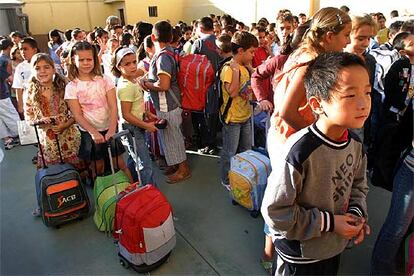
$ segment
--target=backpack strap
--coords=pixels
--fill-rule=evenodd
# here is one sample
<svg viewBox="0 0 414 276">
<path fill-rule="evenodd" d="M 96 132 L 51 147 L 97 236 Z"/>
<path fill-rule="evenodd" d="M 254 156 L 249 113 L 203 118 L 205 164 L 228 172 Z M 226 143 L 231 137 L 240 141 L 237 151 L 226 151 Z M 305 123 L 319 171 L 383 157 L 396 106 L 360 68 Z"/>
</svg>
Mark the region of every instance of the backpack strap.
<svg viewBox="0 0 414 276">
<path fill-rule="evenodd" d="M 176 64 L 177 71 L 178 71 L 179 65 L 178 60 L 179 62 L 178 56 L 177 54 L 170 51 L 166 49 L 164 49 L 158 54 L 157 59 L 163 54 L 166 54 L 172 57 L 174 60 Z M 170 93 L 170 94 L 174 101 L 180 108 L 182 107 L 181 103 L 176 96 L 171 88 L 166 92 Z"/>
<path fill-rule="evenodd" d="M 223 111 L 223 113 L 220 117 L 221 120 L 223 124 L 225 124 L 229 109 L 230 109 L 232 104 L 233 99 L 229 94 L 229 98 L 227 102 Z M 221 67 L 219 71 L 220 73 L 218 76 L 220 77 L 222 69 L 226 66 L 230 66 L 229 65 L 231 61 L 228 61 Z M 221 97 L 220 101 L 224 102 L 223 92 L 220 96 Z M 241 78 L 241 72 L 239 69 L 239 82 Z M 220 87 L 222 84 L 220 79 L 220 81 Z M 249 73 L 250 75 L 250 71 L 248 69 Z M 221 90 L 222 92 L 222 87 Z"/>
</svg>

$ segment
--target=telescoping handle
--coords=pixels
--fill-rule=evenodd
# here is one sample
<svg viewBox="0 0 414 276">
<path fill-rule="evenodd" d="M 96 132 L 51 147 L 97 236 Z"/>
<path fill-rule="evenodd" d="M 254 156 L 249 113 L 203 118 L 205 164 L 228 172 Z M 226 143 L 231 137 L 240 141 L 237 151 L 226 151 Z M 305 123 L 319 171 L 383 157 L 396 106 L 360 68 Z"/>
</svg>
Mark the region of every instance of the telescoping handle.
<svg viewBox="0 0 414 276">
<path fill-rule="evenodd" d="M 41 154 L 42 164 L 43 162 L 43 168 L 47 168 L 46 162 L 44 157 L 44 153 L 41 145 L 37 127 L 40 125 L 43 125 L 47 123 L 55 124 L 55 119 L 53 118 L 52 117 L 50 122 L 46 122 L 45 120 L 39 120 L 32 123 L 32 124 L 34 127 L 38 144 L 38 147 Z M 60 162 L 63 164 L 64 163 L 61 150 L 59 141 L 58 136 L 58 134 L 55 134 L 55 138 L 57 146 L 58 152 L 60 158 Z"/>
</svg>

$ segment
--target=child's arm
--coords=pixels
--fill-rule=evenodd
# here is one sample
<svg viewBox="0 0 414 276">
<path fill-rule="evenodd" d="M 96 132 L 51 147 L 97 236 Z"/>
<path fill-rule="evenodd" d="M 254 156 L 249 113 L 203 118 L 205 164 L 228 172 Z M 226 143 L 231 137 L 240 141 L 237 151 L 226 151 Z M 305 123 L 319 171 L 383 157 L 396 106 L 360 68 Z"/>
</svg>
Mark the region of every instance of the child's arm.
<svg viewBox="0 0 414 276">
<path fill-rule="evenodd" d="M 158 74 L 158 81 L 154 82 L 149 81 L 144 78 L 141 79 L 140 84 L 145 90 L 155 91 L 160 92 L 164 92 L 169 90 L 171 85 L 171 78 L 168 74 L 160 73 L 162 74 Z"/>
<path fill-rule="evenodd" d="M 107 141 L 115 134 L 117 126 L 118 118 L 118 113 L 116 96 L 116 92 L 115 88 L 113 88 L 106 92 L 107 101 L 109 109 L 110 114 L 109 118 L 110 122 L 109 123 L 109 127 L 108 131 L 105 136 L 105 140 Z"/>
<path fill-rule="evenodd" d="M 226 90 L 229 94 L 231 98 L 235 98 L 239 95 L 240 87 L 240 69 L 239 65 L 232 61 L 228 67 L 231 71 L 231 73 L 229 73 L 227 68 L 223 68 L 223 74 L 224 78 L 223 80 L 224 86 Z"/>
<path fill-rule="evenodd" d="M 298 112 L 300 105 L 304 100 L 306 96 L 303 80 L 308 66 L 303 66 L 298 68 L 295 73 L 287 88 L 284 98 L 280 106 L 279 113 L 282 119 L 286 121 L 290 126 L 296 130 L 300 130 L 308 125 L 302 116 Z"/>
<path fill-rule="evenodd" d="M 78 100 L 76 99 L 66 99 L 67 102 L 74 118 L 79 125 L 88 132 L 89 132 L 92 138 L 96 144 L 104 143 L 105 142 L 105 138 L 101 135 L 97 129 L 95 128 L 84 118 L 82 110 Z"/>
<path fill-rule="evenodd" d="M 132 106 L 132 102 L 125 101 L 121 101 L 121 110 L 123 118 L 129 123 L 136 126 L 140 127 L 140 128 L 148 130 L 150 132 L 154 132 L 158 130 L 155 126 L 155 122 L 145 122 L 141 120 L 134 116 L 131 112 Z"/>
</svg>

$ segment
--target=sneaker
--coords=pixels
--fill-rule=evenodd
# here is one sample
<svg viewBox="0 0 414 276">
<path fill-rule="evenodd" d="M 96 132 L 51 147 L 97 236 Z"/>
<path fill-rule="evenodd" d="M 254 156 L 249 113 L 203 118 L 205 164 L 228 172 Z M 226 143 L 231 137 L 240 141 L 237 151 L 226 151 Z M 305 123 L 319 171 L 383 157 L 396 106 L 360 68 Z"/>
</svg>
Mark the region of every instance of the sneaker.
<svg viewBox="0 0 414 276">
<path fill-rule="evenodd" d="M 13 148 L 14 147 L 18 146 L 20 143 L 19 139 L 17 138 L 11 138 L 9 139 L 4 142 L 5 150 L 9 150 Z"/>
<path fill-rule="evenodd" d="M 231 191 L 231 186 L 229 184 L 225 184 L 222 180 L 221 185 L 227 189 L 229 191 Z"/>
</svg>

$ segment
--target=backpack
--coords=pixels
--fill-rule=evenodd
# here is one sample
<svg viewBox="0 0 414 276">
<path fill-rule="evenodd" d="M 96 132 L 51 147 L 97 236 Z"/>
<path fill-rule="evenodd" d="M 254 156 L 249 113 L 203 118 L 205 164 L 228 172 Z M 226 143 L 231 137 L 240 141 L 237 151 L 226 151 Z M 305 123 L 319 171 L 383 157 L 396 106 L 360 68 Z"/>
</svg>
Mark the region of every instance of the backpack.
<svg viewBox="0 0 414 276">
<path fill-rule="evenodd" d="M 215 75 L 214 69 L 211 63 L 205 55 L 195 54 L 191 54 L 184 56 L 182 56 L 167 50 L 160 53 L 165 53 L 173 57 L 178 66 L 178 71 L 177 80 L 181 93 L 181 107 L 186 110 L 197 111 L 203 111 L 206 105 L 206 100 L 208 89 L 214 83 Z"/>
</svg>

